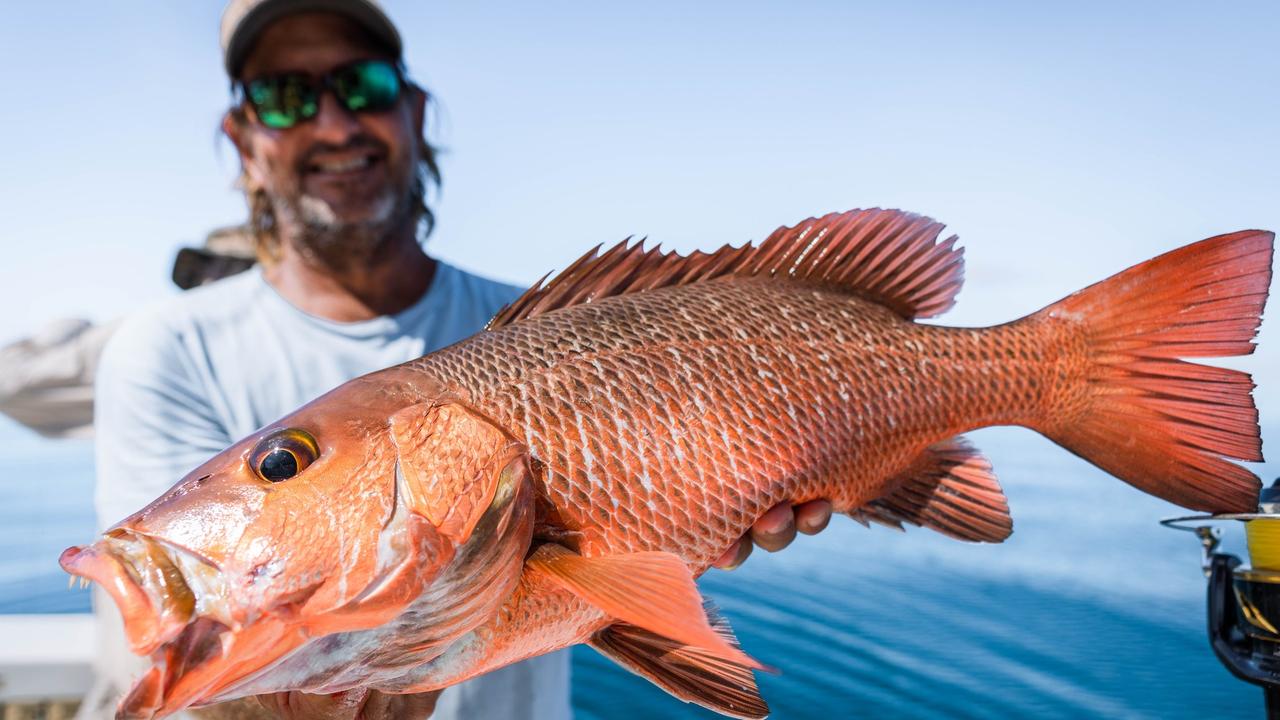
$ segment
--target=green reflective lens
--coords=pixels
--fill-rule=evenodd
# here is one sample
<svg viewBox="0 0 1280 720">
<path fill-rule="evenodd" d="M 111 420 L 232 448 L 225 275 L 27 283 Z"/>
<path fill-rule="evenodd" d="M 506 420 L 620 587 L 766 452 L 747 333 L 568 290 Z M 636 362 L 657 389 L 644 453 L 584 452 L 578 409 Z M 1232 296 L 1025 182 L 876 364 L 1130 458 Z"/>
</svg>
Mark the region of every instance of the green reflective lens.
<svg viewBox="0 0 1280 720">
<path fill-rule="evenodd" d="M 288 74 L 255 79 L 245 85 L 246 94 L 262 124 L 270 128 L 281 129 L 291 127 L 301 120 L 314 117 L 318 110 L 318 95 L 314 83 L 306 75 Z"/>
<path fill-rule="evenodd" d="M 395 67 L 383 61 L 362 61 L 347 66 L 332 73 L 332 86 L 338 99 L 350 112 L 387 110 L 394 105 L 399 96 L 400 90 L 399 74 Z"/>
<path fill-rule="evenodd" d="M 263 125 L 275 129 L 286 129 L 315 116 L 319 109 L 319 93 L 325 88 L 333 89 L 335 98 L 350 112 L 383 111 L 392 108 L 400 96 L 402 83 L 399 71 L 394 64 L 381 60 L 363 60 L 345 65 L 318 79 L 299 73 L 272 75 L 254 79 L 243 84 L 245 96 Z"/>
</svg>

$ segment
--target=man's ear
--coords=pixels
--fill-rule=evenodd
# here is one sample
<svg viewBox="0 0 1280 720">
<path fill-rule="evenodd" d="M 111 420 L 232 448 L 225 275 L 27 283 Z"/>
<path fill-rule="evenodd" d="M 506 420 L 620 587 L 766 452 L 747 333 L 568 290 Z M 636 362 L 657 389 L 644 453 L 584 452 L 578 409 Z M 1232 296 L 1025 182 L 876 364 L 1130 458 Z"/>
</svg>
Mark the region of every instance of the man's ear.
<svg viewBox="0 0 1280 720">
<path fill-rule="evenodd" d="M 229 110 L 222 117 L 221 128 L 224 134 L 236 149 L 240 159 L 243 173 L 251 187 L 244 189 L 249 190 L 262 187 L 263 183 L 262 173 L 251 152 L 250 139 L 251 130 L 248 126 L 249 120 L 242 115 L 236 116 L 236 110 Z"/>
<path fill-rule="evenodd" d="M 433 403 L 426 402 L 403 408 L 390 418 L 390 431 L 398 456 L 398 481 L 404 504 L 414 512 L 424 517 L 442 534 L 459 546 L 467 541 L 477 524 L 494 501 L 507 496 L 512 488 L 503 488 L 502 484 L 527 481 L 527 451 L 523 444 L 506 434 L 491 421 L 458 402 Z"/>
</svg>

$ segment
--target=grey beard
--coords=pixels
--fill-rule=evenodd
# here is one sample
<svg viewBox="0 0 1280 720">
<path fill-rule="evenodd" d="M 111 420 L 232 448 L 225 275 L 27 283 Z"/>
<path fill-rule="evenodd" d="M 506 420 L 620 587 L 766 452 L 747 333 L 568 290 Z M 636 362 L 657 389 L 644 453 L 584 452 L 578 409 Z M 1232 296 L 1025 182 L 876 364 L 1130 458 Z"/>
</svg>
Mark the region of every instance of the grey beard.
<svg viewBox="0 0 1280 720">
<path fill-rule="evenodd" d="M 344 223 L 338 219 L 330 206 L 323 200 L 307 195 L 298 196 L 295 202 L 283 202 L 276 212 L 282 221 L 281 225 L 291 228 L 290 240 L 309 259 L 320 263 L 333 270 L 342 271 L 358 265 L 367 265 L 404 225 L 412 222 L 412 204 L 406 192 L 398 197 L 389 192 L 379 200 L 378 205 L 370 218 L 359 222 Z"/>
</svg>

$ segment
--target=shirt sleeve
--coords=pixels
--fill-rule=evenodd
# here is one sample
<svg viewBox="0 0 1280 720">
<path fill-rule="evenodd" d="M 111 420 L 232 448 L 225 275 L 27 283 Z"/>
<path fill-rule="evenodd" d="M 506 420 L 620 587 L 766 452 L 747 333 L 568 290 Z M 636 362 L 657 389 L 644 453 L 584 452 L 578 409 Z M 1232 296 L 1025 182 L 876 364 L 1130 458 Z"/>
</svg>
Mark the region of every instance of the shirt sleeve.
<svg viewBox="0 0 1280 720">
<path fill-rule="evenodd" d="M 182 478 L 185 474 L 231 443 L 227 430 L 212 410 L 208 387 L 199 381 L 200 376 L 181 328 L 159 313 L 149 312 L 127 319 L 109 341 L 103 352 L 95 382 L 94 419 L 96 443 L 97 484 L 94 498 L 100 529 L 105 529 L 145 506 Z"/>
</svg>

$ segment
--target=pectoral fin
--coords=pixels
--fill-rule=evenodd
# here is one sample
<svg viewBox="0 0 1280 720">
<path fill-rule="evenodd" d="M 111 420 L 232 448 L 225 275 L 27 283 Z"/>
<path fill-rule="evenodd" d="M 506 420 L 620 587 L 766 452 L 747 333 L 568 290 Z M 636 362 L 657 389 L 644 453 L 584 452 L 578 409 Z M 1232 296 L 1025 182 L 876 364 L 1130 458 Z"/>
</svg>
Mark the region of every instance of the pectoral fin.
<svg viewBox="0 0 1280 720">
<path fill-rule="evenodd" d="M 596 633 L 588 643 L 600 653 L 633 672 L 648 679 L 674 696 L 728 716 L 755 720 L 767 717 L 769 710 L 759 691 L 750 668 L 721 658 L 700 648 L 682 644 L 627 623 L 618 623 Z M 713 628 L 727 642 L 737 648 L 738 644 L 729 625 L 709 606 L 705 611 Z"/>
<path fill-rule="evenodd" d="M 559 545 L 550 543 L 540 546 L 526 562 L 529 571 L 543 573 L 555 582 L 612 617 L 682 644 L 696 647 L 711 656 L 747 667 L 763 669 L 762 665 L 744 653 L 713 628 L 703 611 L 702 600 L 692 575 L 684 561 L 668 552 L 644 552 L 587 558 Z"/>
</svg>

